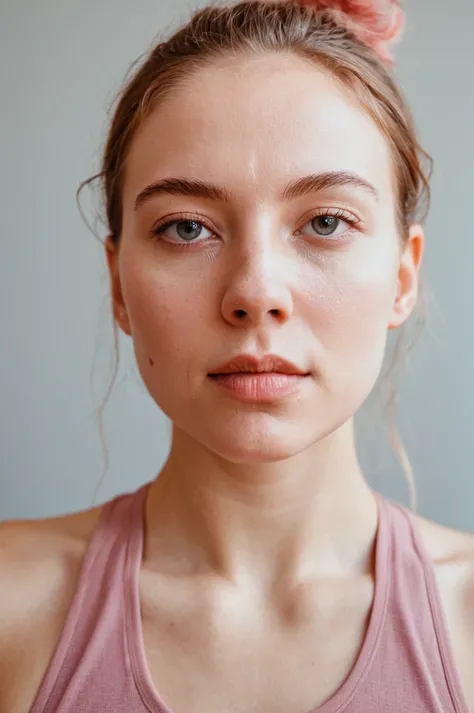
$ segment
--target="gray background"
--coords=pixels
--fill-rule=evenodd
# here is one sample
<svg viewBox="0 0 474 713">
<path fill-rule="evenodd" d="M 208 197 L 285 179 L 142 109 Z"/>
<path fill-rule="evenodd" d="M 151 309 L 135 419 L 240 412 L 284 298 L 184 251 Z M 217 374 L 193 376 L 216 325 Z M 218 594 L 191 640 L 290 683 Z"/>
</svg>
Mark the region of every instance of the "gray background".
<svg viewBox="0 0 474 713">
<path fill-rule="evenodd" d="M 0 277 L 1 368 L 0 373 L 0 519 L 40 517 L 80 510 L 93 504 L 95 488 L 101 483 L 94 502 L 101 502 L 153 478 L 165 460 L 169 445 L 169 423 L 146 392 L 136 369 L 130 339 L 120 335 L 121 367 L 105 416 L 105 432 L 110 458 L 106 473 L 95 413 L 109 385 L 113 344 L 106 269 L 102 247 L 85 226 L 76 207 L 75 192 L 79 182 L 96 171 L 107 124 L 107 111 L 132 61 L 149 48 L 156 34 L 185 20 L 194 3 L 171 0 L 1 0 L 0 5 L 1 88 L 0 147 L 1 256 Z M 472 205 L 474 201 L 474 47 L 472 40 L 474 5 L 468 0 L 451 0 L 449 18 L 442 0 L 407 0 L 408 27 L 399 55 L 397 74 L 412 105 L 422 144 L 435 158 L 432 208 L 428 222 L 424 272 L 434 298 L 429 324 L 415 351 L 401 393 L 399 424 L 415 471 L 421 514 L 448 525 L 474 532 L 474 371 L 472 361 L 474 334 L 472 283 L 474 248 Z M 389 497 L 408 503 L 408 493 L 401 471 L 381 431 L 361 429 L 360 453 L 370 483 Z M 91 216 L 90 193 L 83 193 L 84 210 Z"/>
</svg>

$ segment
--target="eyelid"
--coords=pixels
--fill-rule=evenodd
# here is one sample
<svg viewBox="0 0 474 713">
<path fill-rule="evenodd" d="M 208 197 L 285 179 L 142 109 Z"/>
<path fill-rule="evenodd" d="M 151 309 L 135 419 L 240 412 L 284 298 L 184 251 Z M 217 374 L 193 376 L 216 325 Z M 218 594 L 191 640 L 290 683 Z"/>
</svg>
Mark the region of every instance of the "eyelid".
<svg viewBox="0 0 474 713">
<path fill-rule="evenodd" d="M 349 223 L 354 227 L 358 227 L 360 229 L 364 223 L 357 215 L 350 211 L 339 207 L 333 207 L 329 208 L 324 208 L 316 209 L 309 213 L 303 225 L 317 217 L 326 216 L 332 216 Z"/>
<path fill-rule="evenodd" d="M 363 222 L 355 213 L 339 207 L 334 207 L 328 208 L 323 208 L 313 209 L 303 220 L 302 225 L 316 217 L 326 215 L 334 215 L 334 216 L 352 223 L 355 225 L 363 224 Z M 188 220 L 201 223 L 209 230 L 213 232 L 218 232 L 208 221 L 206 217 L 202 216 L 198 213 L 178 213 L 175 217 L 171 217 L 167 220 L 163 218 L 156 222 L 151 229 L 153 231 L 182 220 Z"/>
<path fill-rule="evenodd" d="M 198 213 L 190 214 L 192 213 L 181 213 L 169 218 L 162 218 L 153 225 L 150 231 L 151 235 L 158 238 L 158 231 L 164 231 L 173 225 L 182 221 L 194 222 L 198 223 L 215 235 L 218 231 L 210 223 L 206 218 Z M 173 243 L 177 241 L 169 241 Z"/>
<path fill-rule="evenodd" d="M 207 225 L 209 222 L 206 216 L 201 215 L 197 212 L 178 212 L 177 214 L 173 214 L 170 216 L 166 216 L 158 220 L 152 225 L 152 230 L 165 225 L 187 220 L 192 221 L 199 222 Z M 214 230 L 214 229 L 215 228 L 208 228 Z"/>
<path fill-rule="evenodd" d="M 300 230 L 309 222 L 317 217 L 328 216 L 333 216 L 344 222 L 348 223 L 352 229 L 356 229 L 361 230 L 364 225 L 363 221 L 356 215 L 352 212 L 340 207 L 320 207 L 312 211 L 306 216 L 302 222 Z M 159 238 L 167 228 L 181 221 L 193 221 L 201 225 L 212 233 L 214 237 L 218 231 L 210 224 L 206 218 L 198 213 L 180 213 L 166 220 L 166 218 L 161 219 L 154 224 L 150 232 L 152 237 Z M 203 240 L 190 241 L 189 243 L 169 240 L 168 242 L 178 245 L 189 245 L 207 241 Z M 320 236 L 323 240 L 325 236 Z"/>
</svg>

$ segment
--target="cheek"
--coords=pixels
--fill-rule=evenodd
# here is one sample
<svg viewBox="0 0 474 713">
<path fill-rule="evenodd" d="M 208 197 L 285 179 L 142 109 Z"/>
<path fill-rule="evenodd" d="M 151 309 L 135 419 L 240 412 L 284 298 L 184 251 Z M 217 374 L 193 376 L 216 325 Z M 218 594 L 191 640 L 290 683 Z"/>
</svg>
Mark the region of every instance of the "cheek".
<svg viewBox="0 0 474 713">
<path fill-rule="evenodd" d="M 388 256 L 371 254 L 358 260 L 348 256 L 333 261 L 327 269 L 319 273 L 316 285 L 314 280 L 311 288 L 309 277 L 306 283 L 310 296 L 308 303 L 312 330 L 321 351 L 321 362 L 325 380 L 331 389 L 349 389 L 356 373 L 364 384 L 366 389 L 370 389 L 377 377 L 383 362 L 396 281 L 394 263 Z"/>
<path fill-rule="evenodd" d="M 152 365 L 156 372 L 171 373 L 176 370 L 182 375 L 183 365 L 193 360 L 193 350 L 199 348 L 203 327 L 208 321 L 213 302 L 209 294 L 209 280 L 197 279 L 195 272 L 187 280 L 186 275 L 174 272 L 164 266 L 142 264 L 130 261 L 122 270 L 122 287 L 130 321 L 137 363 L 144 379 L 145 373 Z"/>
<path fill-rule="evenodd" d="M 352 275 L 327 285 L 314 313 L 318 322 L 324 322 L 327 327 L 326 336 L 329 344 L 342 344 L 356 340 L 365 341 L 369 338 L 368 347 L 370 343 L 370 337 L 378 333 L 387 326 L 390 307 L 392 303 L 390 282 L 383 283 L 377 278 L 373 280 L 361 280 Z"/>
</svg>

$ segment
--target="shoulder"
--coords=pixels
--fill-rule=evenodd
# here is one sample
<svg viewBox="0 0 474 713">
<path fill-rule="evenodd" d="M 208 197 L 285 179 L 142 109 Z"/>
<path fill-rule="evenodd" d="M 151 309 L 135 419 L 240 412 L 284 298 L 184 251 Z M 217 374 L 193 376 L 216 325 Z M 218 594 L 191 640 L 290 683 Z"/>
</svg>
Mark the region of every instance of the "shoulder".
<svg viewBox="0 0 474 713">
<path fill-rule="evenodd" d="M 414 517 L 426 550 L 431 561 L 434 566 L 437 577 L 442 579 L 443 575 L 449 571 L 468 586 L 474 580 L 474 534 L 447 527 L 416 514 Z"/>
<path fill-rule="evenodd" d="M 447 633 L 451 643 L 452 651 L 465 697 L 470 707 L 474 710 L 474 686 L 472 662 L 474 661 L 474 534 L 449 528 L 419 516 L 415 516 L 426 551 L 433 565 L 442 607 L 447 627 Z"/>
<path fill-rule="evenodd" d="M 474 585 L 474 533 L 464 531 L 451 528 L 412 512 L 405 506 L 401 506 L 415 523 L 415 530 L 425 550 L 428 560 L 433 566 L 438 583 L 443 586 L 456 583 L 464 586 L 464 591 L 470 591 L 470 587 Z"/>
<path fill-rule="evenodd" d="M 442 595 L 450 594 L 452 598 L 457 600 L 462 609 L 462 615 L 471 617 L 474 624 L 474 534 L 447 527 L 415 514 L 416 522 L 427 553 L 433 565 L 437 581 Z"/>
<path fill-rule="evenodd" d="M 24 587 L 34 579 L 37 591 L 42 592 L 50 583 L 49 579 L 53 571 L 58 572 L 81 560 L 88 543 L 98 521 L 102 506 L 65 516 L 32 520 L 15 520 L 0 523 L 0 596 L 4 596 L 7 583 L 19 596 L 24 591 Z"/>
<path fill-rule="evenodd" d="M 15 579 L 43 573 L 44 567 L 52 564 L 57 565 L 65 559 L 74 559 L 84 551 L 97 524 L 103 505 L 79 512 L 57 517 L 38 519 L 5 521 L 0 523 L 0 566 L 3 576 L 11 575 Z"/>
<path fill-rule="evenodd" d="M 60 517 L 33 520 L 19 520 L 0 523 L 0 710 L 22 713 L 30 708 L 62 631 L 78 580 L 81 566 L 89 541 L 98 522 L 102 506 Z"/>
</svg>

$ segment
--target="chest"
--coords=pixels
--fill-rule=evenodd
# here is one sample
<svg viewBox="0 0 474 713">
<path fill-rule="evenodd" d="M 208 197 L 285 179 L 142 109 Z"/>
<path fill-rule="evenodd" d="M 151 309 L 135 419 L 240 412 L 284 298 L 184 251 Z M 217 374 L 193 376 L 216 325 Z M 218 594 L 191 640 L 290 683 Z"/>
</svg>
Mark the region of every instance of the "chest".
<svg viewBox="0 0 474 713">
<path fill-rule="evenodd" d="M 203 590 L 197 594 L 195 587 L 183 585 L 171 591 L 142 575 L 140 589 L 143 645 L 150 674 L 158 695 L 174 713 L 210 713 L 221 711 L 234 713 L 309 713 L 348 686 L 356 663 L 363 652 L 371 619 L 374 588 L 370 576 L 349 582 L 329 582 L 295 592 L 277 607 L 273 601 L 259 601 L 231 591 L 225 593 Z M 474 711 L 473 661 L 474 657 L 473 637 L 467 631 L 462 606 L 462 572 L 458 569 L 443 568 L 435 575 L 454 661 L 469 709 Z"/>
<path fill-rule="evenodd" d="M 261 601 L 230 591 L 217 593 L 203 590 L 200 595 L 184 586 L 177 588 L 173 595 L 162 586 L 158 602 L 156 595 L 157 588 L 144 576 L 141 583 L 141 599 L 143 642 L 149 670 L 158 695 L 174 713 L 211 713 L 221 711 L 228 713 L 306 713 L 319 706 L 343 685 L 359 655 L 370 617 L 373 589 L 371 578 L 360 578 L 345 586 L 332 582 L 294 592 L 277 607 L 270 601 Z"/>
</svg>

